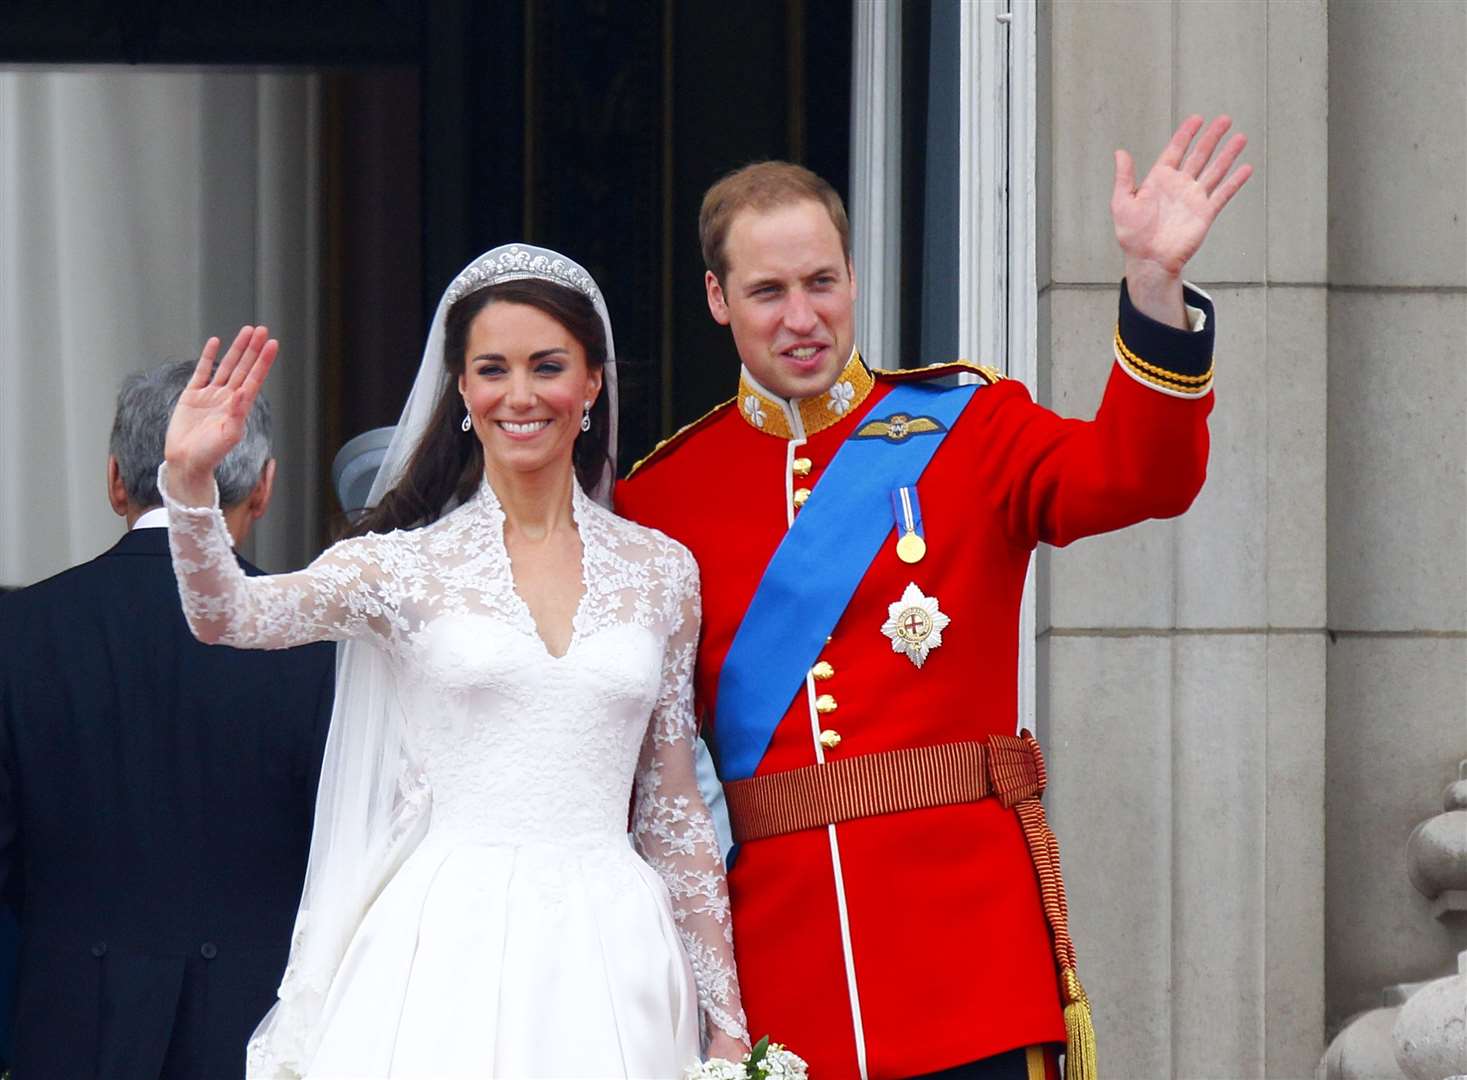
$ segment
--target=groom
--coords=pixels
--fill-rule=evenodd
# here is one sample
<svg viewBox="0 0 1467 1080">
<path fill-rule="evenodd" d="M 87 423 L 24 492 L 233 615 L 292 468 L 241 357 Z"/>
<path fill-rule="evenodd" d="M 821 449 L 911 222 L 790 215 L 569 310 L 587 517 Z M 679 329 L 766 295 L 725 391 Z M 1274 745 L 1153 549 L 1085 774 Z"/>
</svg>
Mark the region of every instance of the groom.
<svg viewBox="0 0 1467 1080">
<path fill-rule="evenodd" d="M 980 368 L 978 385 L 948 386 L 961 364 L 894 373 L 867 368 L 853 342 L 855 283 L 845 210 L 831 186 L 800 166 L 768 161 L 729 174 L 706 193 L 700 219 L 707 299 L 714 320 L 731 328 L 742 362 L 737 396 L 660 445 L 617 490 L 620 511 L 684 542 L 701 563 L 704 617 L 695 685 L 723 777 L 735 842 L 729 878 L 743 999 L 752 1033 L 767 1032 L 810 1060 L 813 1077 L 880 1080 L 924 1076 L 1032 1079 L 1056 1075 L 1056 1044 L 1065 1043 L 1071 1076 L 1094 1069 L 1094 1040 L 1068 929 L 1056 846 L 1040 805 L 1045 768 L 1033 738 L 1015 735 L 1018 612 L 1031 551 L 1040 542 L 1057 544 L 1187 509 L 1205 478 L 1215 322 L 1209 298 L 1182 285 L 1181 270 L 1252 170 L 1234 165 L 1245 140 L 1195 116 L 1182 125 L 1138 188 L 1129 154 L 1117 151 L 1112 213 L 1125 264 L 1108 386 L 1094 421 L 1065 420 L 1033 403 L 1024 387 Z"/>
</svg>

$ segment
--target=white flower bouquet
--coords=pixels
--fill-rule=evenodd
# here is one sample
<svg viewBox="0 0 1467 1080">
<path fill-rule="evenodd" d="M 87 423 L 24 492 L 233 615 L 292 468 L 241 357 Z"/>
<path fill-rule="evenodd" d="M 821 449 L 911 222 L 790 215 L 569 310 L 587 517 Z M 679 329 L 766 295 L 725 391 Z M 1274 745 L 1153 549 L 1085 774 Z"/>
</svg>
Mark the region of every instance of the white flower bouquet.
<svg viewBox="0 0 1467 1080">
<path fill-rule="evenodd" d="M 682 1080 L 808 1080 L 807 1062 L 780 1044 L 772 1043 L 765 1035 L 740 1062 L 732 1062 L 725 1059 L 715 1058 L 696 1066 L 688 1067 Z"/>
</svg>

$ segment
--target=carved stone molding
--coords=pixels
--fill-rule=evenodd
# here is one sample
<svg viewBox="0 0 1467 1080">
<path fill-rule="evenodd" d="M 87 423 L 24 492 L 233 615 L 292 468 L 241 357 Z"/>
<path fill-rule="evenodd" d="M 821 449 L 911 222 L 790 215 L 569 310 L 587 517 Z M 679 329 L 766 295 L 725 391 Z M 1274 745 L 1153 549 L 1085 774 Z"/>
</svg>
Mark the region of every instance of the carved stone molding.
<svg viewBox="0 0 1467 1080">
<path fill-rule="evenodd" d="M 1354 1018 L 1335 1038 L 1321 1060 L 1316 1080 L 1467 1080 L 1467 953 L 1465 949 L 1457 957 L 1457 975 L 1387 988 L 1382 1006 Z M 1459 762 L 1458 778 L 1446 788 L 1443 812 L 1417 825 L 1407 843 L 1408 874 L 1415 888 L 1434 903 L 1433 916 L 1446 922 L 1467 918 L 1467 762 Z"/>
<path fill-rule="evenodd" d="M 1444 921 L 1467 921 L 1467 760 L 1459 763 L 1459 778 L 1448 786 L 1444 795 L 1442 813 L 1419 824 L 1408 839 L 1407 855 L 1410 880 L 1417 890 L 1433 902 L 1433 916 Z"/>
</svg>

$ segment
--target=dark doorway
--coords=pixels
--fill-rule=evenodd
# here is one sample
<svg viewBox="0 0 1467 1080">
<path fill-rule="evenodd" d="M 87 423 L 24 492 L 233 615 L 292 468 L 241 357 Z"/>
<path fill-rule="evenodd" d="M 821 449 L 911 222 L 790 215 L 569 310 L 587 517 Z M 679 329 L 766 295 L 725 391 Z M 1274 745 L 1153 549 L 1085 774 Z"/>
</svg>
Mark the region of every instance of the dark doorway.
<svg viewBox="0 0 1467 1080">
<path fill-rule="evenodd" d="M 622 363 L 622 468 L 733 391 L 737 360 L 729 337 L 706 314 L 695 218 L 703 190 L 722 173 L 749 161 L 779 156 L 806 163 L 849 195 L 852 0 L 785 0 L 733 5 L 702 0 L 465 0 L 217 4 L 183 0 L 95 0 L 66 4 L 14 0 L 0 8 L 0 62 L 309 66 L 323 69 L 325 226 L 322 461 L 360 430 L 394 422 L 414 371 L 433 304 L 452 275 L 476 253 L 518 238 L 567 251 L 595 274 L 607 297 Z"/>
</svg>

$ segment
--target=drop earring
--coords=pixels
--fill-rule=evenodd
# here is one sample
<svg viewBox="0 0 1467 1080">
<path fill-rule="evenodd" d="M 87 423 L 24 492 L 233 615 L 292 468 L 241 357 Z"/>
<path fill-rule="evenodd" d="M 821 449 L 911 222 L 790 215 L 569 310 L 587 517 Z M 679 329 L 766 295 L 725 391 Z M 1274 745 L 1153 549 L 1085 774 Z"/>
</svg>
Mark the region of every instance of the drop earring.
<svg viewBox="0 0 1467 1080">
<path fill-rule="evenodd" d="M 580 424 L 580 428 L 583 433 L 589 432 L 591 425 L 590 411 L 593 403 L 590 401 L 585 401 L 583 409 L 583 416 Z"/>
<path fill-rule="evenodd" d="M 468 433 L 472 427 L 471 415 L 467 412 L 461 424 L 461 429 L 464 433 Z"/>
</svg>

